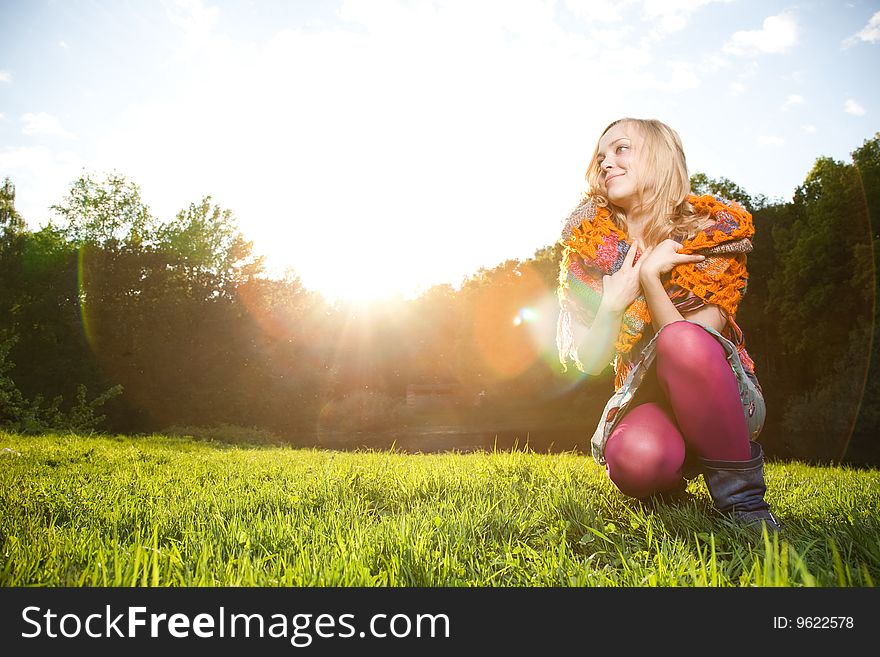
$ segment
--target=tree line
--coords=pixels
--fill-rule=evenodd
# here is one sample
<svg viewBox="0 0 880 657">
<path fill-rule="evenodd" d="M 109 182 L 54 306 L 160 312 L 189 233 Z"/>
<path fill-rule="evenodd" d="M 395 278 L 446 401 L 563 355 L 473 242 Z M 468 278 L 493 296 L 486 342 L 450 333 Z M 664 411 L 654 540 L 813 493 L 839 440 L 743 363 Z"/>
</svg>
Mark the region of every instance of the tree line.
<svg viewBox="0 0 880 657">
<path fill-rule="evenodd" d="M 250 436 L 262 433 L 299 445 L 314 445 L 333 432 L 405 431 L 431 422 L 536 432 L 549 428 L 569 431 L 584 450 L 611 388 L 610 369 L 596 378 L 562 371 L 555 354 L 555 292 L 561 248 L 547 244 L 526 260 L 511 260 L 475 272 L 458 287 L 435 285 L 417 298 L 366 308 L 327 301 L 292 274 L 273 278 L 237 227 L 235 216 L 206 196 L 164 222 L 152 215 L 137 185 L 115 172 L 102 178 L 84 172 L 52 209 L 57 220 L 32 231 L 15 208 L 15 185 L 7 178 L 0 187 L 0 426 L 31 434 L 50 430 L 105 431 L 132 434 L 198 427 L 239 427 Z M 820 157 L 788 202 L 751 196 L 733 181 L 693 175 L 694 193 L 715 193 L 739 202 L 752 212 L 756 228 L 753 251 L 748 257 L 749 283 L 738 317 L 767 399 L 769 416 L 761 439 L 769 456 L 862 464 L 880 464 L 880 450 L 874 437 L 880 406 L 877 318 L 877 241 L 880 237 L 880 132 L 853 151 L 851 163 Z M 455 404 L 417 413 L 405 405 L 408 384 L 453 383 L 458 391 Z"/>
</svg>

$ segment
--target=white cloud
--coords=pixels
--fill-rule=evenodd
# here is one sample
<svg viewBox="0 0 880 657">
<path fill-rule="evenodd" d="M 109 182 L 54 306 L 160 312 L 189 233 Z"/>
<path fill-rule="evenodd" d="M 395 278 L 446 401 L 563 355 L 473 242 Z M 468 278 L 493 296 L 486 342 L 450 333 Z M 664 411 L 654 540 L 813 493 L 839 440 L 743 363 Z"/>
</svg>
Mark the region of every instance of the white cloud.
<svg viewBox="0 0 880 657">
<path fill-rule="evenodd" d="M 863 106 L 862 106 L 856 101 L 852 99 L 847 99 L 844 106 L 844 111 L 850 114 L 857 116 L 863 116 L 866 112 Z"/>
<path fill-rule="evenodd" d="M 0 82 L 11 82 L 12 78 L 12 74 L 5 70 L 0 70 Z"/>
<path fill-rule="evenodd" d="M 426 36 L 441 34 L 465 39 L 469 47 L 482 38 L 488 39 L 490 48 L 493 40 L 510 36 L 527 39 L 531 42 L 566 39 L 566 35 L 555 21 L 555 0 L 533 0 L 526 2 L 507 2 L 503 0 L 485 0 L 478 3 L 466 3 L 446 0 L 405 2 L 398 0 L 344 0 L 337 14 L 344 21 L 360 24 L 372 35 L 399 41 L 417 41 Z M 443 42 L 442 49 L 449 52 L 452 42 Z"/>
<path fill-rule="evenodd" d="M 672 72 L 671 77 L 667 80 L 659 80 L 655 82 L 653 86 L 659 90 L 671 93 L 675 93 L 696 88 L 700 85 L 700 79 L 694 70 L 695 65 L 687 62 L 675 61 L 666 62 Z"/>
<path fill-rule="evenodd" d="M 752 59 L 744 62 L 740 60 L 737 64 L 738 77 L 740 80 L 744 80 L 756 77 L 758 75 L 760 67 L 757 60 Z"/>
<path fill-rule="evenodd" d="M 756 142 L 761 146 L 778 146 L 784 144 L 784 140 L 780 137 L 773 135 L 762 135 L 756 138 Z"/>
<path fill-rule="evenodd" d="M 811 124 L 805 124 L 801 126 L 803 131 L 807 134 L 811 134 L 815 133 L 817 129 L 815 125 Z"/>
<path fill-rule="evenodd" d="M 733 0 L 564 0 L 565 7 L 577 17 L 589 23 L 603 23 L 620 22 L 626 18 L 624 14 L 629 10 L 634 9 L 641 4 L 641 20 L 652 25 L 651 36 L 657 38 L 685 28 L 690 21 L 692 15 L 702 7 L 717 2 L 729 3 Z M 500 7 L 506 10 L 506 4 Z"/>
<path fill-rule="evenodd" d="M 792 14 L 783 13 L 764 19 L 761 30 L 740 31 L 733 34 L 723 47 L 724 52 L 740 56 L 750 56 L 762 54 L 786 53 L 798 42 L 798 31 L 797 22 Z"/>
<path fill-rule="evenodd" d="M 171 23 L 183 30 L 189 43 L 194 47 L 204 43 L 210 38 L 220 13 L 219 7 L 206 5 L 200 0 L 162 0 L 166 7 L 166 14 Z"/>
<path fill-rule="evenodd" d="M 704 6 L 712 3 L 721 1 L 726 3 L 732 0 L 644 0 L 643 9 L 643 18 L 656 26 L 652 29 L 653 36 L 661 36 L 684 29 L 690 21 L 691 15 Z"/>
<path fill-rule="evenodd" d="M 5 119 L 5 115 L 4 113 L 0 113 L 0 120 L 4 120 Z"/>
<path fill-rule="evenodd" d="M 59 120 L 54 116 L 45 112 L 37 113 L 26 113 L 20 118 L 23 124 L 22 133 L 28 136 L 53 136 L 74 139 L 77 137 L 63 128 Z"/>
<path fill-rule="evenodd" d="M 789 95 L 785 102 L 784 102 L 780 108 L 781 111 L 785 112 L 795 106 L 803 104 L 805 101 L 803 97 L 794 93 L 793 95 Z"/>
<path fill-rule="evenodd" d="M 703 58 L 703 67 L 712 72 L 724 69 L 730 68 L 731 64 L 729 60 L 717 54 L 711 54 Z"/>
<path fill-rule="evenodd" d="M 737 81 L 733 81 L 728 84 L 728 89 L 730 94 L 734 96 L 740 95 L 746 91 L 747 87 L 742 83 Z"/>
<path fill-rule="evenodd" d="M 618 22 L 623 20 L 623 14 L 621 10 L 631 8 L 634 4 L 634 0 L 564 0 L 565 7 L 576 17 L 591 23 L 603 23 Z"/>
<path fill-rule="evenodd" d="M 849 47 L 860 42 L 877 43 L 880 39 L 880 10 L 872 15 L 865 27 L 857 33 L 849 37 L 842 42 L 842 47 Z"/>
<path fill-rule="evenodd" d="M 60 48 L 65 49 L 69 49 L 69 45 L 63 40 L 60 40 L 57 44 Z"/>
</svg>

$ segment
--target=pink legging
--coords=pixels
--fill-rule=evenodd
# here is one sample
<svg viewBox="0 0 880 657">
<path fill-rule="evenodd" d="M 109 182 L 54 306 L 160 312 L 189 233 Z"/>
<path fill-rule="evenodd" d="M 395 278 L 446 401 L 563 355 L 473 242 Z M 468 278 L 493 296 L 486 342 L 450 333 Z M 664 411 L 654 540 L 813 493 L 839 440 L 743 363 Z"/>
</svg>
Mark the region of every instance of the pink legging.
<svg viewBox="0 0 880 657">
<path fill-rule="evenodd" d="M 693 323 L 682 321 L 664 326 L 657 339 L 654 365 L 637 393 L 634 407 L 626 413 L 610 436 L 605 449 L 606 469 L 612 481 L 623 494 L 639 498 L 677 487 L 681 481 L 686 451 L 702 458 L 737 461 L 750 459 L 749 432 L 740 399 L 738 386 L 722 345 L 708 332 Z"/>
</svg>

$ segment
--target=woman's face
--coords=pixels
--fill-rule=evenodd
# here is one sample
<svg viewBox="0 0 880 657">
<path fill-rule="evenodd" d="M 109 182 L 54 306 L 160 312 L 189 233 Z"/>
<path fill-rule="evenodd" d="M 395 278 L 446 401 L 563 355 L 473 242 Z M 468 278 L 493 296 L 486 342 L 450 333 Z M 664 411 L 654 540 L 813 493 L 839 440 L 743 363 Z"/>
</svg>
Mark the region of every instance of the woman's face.
<svg viewBox="0 0 880 657">
<path fill-rule="evenodd" d="M 621 122 L 611 127 L 600 139 L 597 158 L 600 170 L 600 180 L 605 190 L 605 196 L 610 202 L 626 211 L 632 210 L 638 200 L 638 154 L 644 141 L 636 124 Z"/>
</svg>

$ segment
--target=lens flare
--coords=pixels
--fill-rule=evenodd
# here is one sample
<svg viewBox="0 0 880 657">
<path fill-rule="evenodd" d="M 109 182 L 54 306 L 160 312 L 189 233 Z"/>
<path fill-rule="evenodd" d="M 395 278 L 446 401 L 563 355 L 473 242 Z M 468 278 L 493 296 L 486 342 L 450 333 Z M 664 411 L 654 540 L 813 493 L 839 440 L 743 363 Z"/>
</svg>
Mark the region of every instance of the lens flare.
<svg viewBox="0 0 880 657">
<path fill-rule="evenodd" d="M 586 376 L 570 366 L 564 373 L 558 358 L 556 346 L 556 326 L 558 315 L 558 305 L 553 278 L 544 274 L 529 262 L 518 267 L 515 283 L 509 287 L 490 286 L 476 301 L 473 335 L 481 361 L 490 368 L 493 375 L 502 379 L 512 379 L 530 370 L 530 376 L 537 376 L 545 383 L 542 390 L 545 395 L 552 396 L 563 394 L 578 384 Z"/>
<path fill-rule="evenodd" d="M 525 322 L 534 322 L 538 317 L 536 311 L 528 307 L 522 307 L 517 313 L 513 320 L 514 326 L 519 326 Z"/>
<path fill-rule="evenodd" d="M 80 317 L 84 334 L 89 345 L 93 352 L 96 348 L 95 331 L 88 312 L 88 298 L 86 292 L 88 285 L 85 262 L 87 258 L 86 253 L 87 246 L 82 246 L 78 249 L 77 256 L 77 286 Z"/>
</svg>

